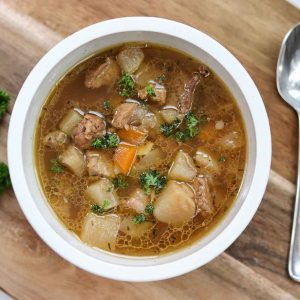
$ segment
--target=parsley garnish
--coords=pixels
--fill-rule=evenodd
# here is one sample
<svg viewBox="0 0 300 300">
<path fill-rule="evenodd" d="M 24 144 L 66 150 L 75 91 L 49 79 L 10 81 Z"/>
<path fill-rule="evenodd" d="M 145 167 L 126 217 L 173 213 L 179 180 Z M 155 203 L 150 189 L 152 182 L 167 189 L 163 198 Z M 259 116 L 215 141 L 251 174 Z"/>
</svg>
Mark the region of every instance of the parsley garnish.
<svg viewBox="0 0 300 300">
<path fill-rule="evenodd" d="M 222 155 L 221 155 L 218 160 L 219 162 L 224 163 L 226 161 L 226 157 Z"/>
<path fill-rule="evenodd" d="M 113 148 L 117 147 L 120 141 L 118 135 L 114 133 L 108 133 L 103 137 L 94 139 L 92 142 L 91 146 L 94 148 L 98 149 L 103 148 L 101 149 Z"/>
<path fill-rule="evenodd" d="M 1 90 L 0 91 L 0 120 L 2 119 L 6 111 L 10 100 L 10 97 L 5 91 Z"/>
<path fill-rule="evenodd" d="M 140 176 L 140 183 L 142 187 L 148 195 L 150 194 L 152 189 L 155 190 L 156 193 L 159 193 L 165 185 L 167 181 L 167 180 L 166 176 L 162 176 L 155 170 L 144 171 Z"/>
<path fill-rule="evenodd" d="M 49 169 L 50 172 L 55 173 L 62 173 L 64 172 L 64 168 L 63 167 L 59 162 L 57 159 L 51 159 L 50 161 L 51 165 Z"/>
<path fill-rule="evenodd" d="M 138 214 L 140 215 L 136 215 L 132 220 L 134 224 L 140 224 L 144 222 L 145 220 L 145 215 L 143 214 Z"/>
<path fill-rule="evenodd" d="M 9 170 L 7 165 L 1 162 L 0 163 L 0 193 L 1 193 L 7 188 L 11 187 L 11 181 L 9 173 Z"/>
<path fill-rule="evenodd" d="M 132 94 L 134 90 L 134 86 L 135 84 L 133 79 L 129 74 L 125 73 L 123 75 L 122 73 L 121 80 L 120 78 L 118 85 L 119 83 L 119 94 L 124 97 L 128 97 Z"/>
<path fill-rule="evenodd" d="M 104 199 L 103 204 L 101 206 L 98 204 L 92 204 L 91 207 L 91 211 L 96 214 L 100 215 L 104 213 L 107 208 L 109 207 L 110 203 L 111 202 L 107 199 Z"/>
<path fill-rule="evenodd" d="M 156 96 L 154 88 L 150 85 L 149 84 L 146 88 L 146 90 L 149 96 L 154 97 Z"/>
<path fill-rule="evenodd" d="M 153 204 L 152 203 L 148 203 L 145 208 L 145 212 L 148 214 L 153 214 L 154 208 Z"/>
<path fill-rule="evenodd" d="M 110 108 L 110 101 L 109 100 L 105 100 L 103 103 L 103 107 L 105 110 L 109 110 Z"/>
<path fill-rule="evenodd" d="M 126 177 L 123 175 L 119 175 L 113 179 L 112 182 L 115 188 L 127 188 L 128 186 L 128 182 L 126 181 Z"/>
<path fill-rule="evenodd" d="M 171 136 L 173 133 L 177 128 L 180 124 L 180 120 L 181 119 L 177 118 L 170 124 L 161 124 L 160 127 L 160 132 L 167 137 Z"/>
<path fill-rule="evenodd" d="M 191 112 L 188 112 L 185 117 L 184 119 L 186 128 L 184 130 L 176 132 L 175 137 L 178 142 L 182 142 L 188 139 L 190 139 L 194 137 L 198 134 L 199 130 L 199 126 L 207 122 L 207 118 L 204 114 L 200 119 Z"/>
</svg>

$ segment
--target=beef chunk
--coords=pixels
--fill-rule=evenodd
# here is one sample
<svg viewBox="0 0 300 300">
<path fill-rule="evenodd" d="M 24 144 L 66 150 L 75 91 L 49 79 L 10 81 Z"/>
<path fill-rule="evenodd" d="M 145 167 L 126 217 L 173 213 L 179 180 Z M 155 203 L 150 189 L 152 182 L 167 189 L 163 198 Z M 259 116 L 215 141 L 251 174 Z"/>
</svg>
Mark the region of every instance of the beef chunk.
<svg viewBox="0 0 300 300">
<path fill-rule="evenodd" d="M 106 132 L 106 125 L 104 120 L 97 116 L 92 114 L 86 114 L 82 120 L 82 121 L 78 123 L 74 130 L 74 141 L 77 146 L 82 149 L 88 149 L 92 146 L 91 145 L 92 140 L 98 137 L 102 137 Z"/>
<path fill-rule="evenodd" d="M 113 120 L 112 121 L 112 125 L 117 128 L 128 128 L 129 124 L 139 125 L 142 121 L 143 118 L 147 112 L 139 104 L 135 103 L 123 103 L 116 108 Z"/>
<path fill-rule="evenodd" d="M 120 69 L 118 65 L 115 61 L 115 60 L 111 58 L 107 58 L 105 63 L 103 63 L 95 69 L 88 70 L 86 73 L 85 81 L 85 85 L 86 87 L 96 89 L 94 88 L 99 88 L 102 86 L 106 86 L 111 87 L 115 84 L 118 79 L 120 75 Z"/>
</svg>

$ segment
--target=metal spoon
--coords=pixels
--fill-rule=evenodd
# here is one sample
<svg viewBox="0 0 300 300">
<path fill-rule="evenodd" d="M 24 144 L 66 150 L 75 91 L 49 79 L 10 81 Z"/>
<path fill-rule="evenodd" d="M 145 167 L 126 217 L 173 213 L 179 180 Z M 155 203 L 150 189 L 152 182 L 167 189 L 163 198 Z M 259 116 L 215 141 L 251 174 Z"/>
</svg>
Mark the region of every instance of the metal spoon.
<svg viewBox="0 0 300 300">
<path fill-rule="evenodd" d="M 298 149 L 298 168 L 297 185 L 292 232 L 290 246 L 288 270 L 291 278 L 296 281 L 300 281 L 300 204 L 299 200 L 300 196 L 300 23 L 294 26 L 286 35 L 283 41 L 279 55 L 277 66 L 276 82 L 278 91 L 282 98 L 295 109 L 298 115 L 298 128 L 299 132 Z"/>
</svg>

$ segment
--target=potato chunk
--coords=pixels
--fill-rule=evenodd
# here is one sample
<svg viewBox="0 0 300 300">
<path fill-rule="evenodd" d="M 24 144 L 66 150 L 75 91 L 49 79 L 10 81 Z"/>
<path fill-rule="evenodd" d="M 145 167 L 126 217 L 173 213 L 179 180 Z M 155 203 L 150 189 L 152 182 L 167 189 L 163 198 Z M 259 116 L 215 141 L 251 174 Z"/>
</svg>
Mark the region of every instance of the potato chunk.
<svg viewBox="0 0 300 300">
<path fill-rule="evenodd" d="M 137 188 L 132 194 L 127 202 L 127 206 L 131 208 L 137 212 L 138 213 L 144 213 L 145 211 L 146 206 L 149 201 L 149 198 L 143 190 L 139 188 Z"/>
<path fill-rule="evenodd" d="M 144 58 L 144 54 L 142 50 L 139 48 L 129 48 L 122 50 L 117 56 L 117 61 L 119 64 L 122 70 L 126 73 L 132 74 L 133 73 L 138 69 Z"/>
<path fill-rule="evenodd" d="M 113 214 L 102 216 L 98 216 L 92 213 L 88 213 L 84 220 L 83 228 L 81 234 L 81 240 L 86 243 L 92 246 L 98 247 L 105 250 L 110 251 L 115 249 L 116 240 L 120 225 L 120 219 L 117 215 Z"/>
<path fill-rule="evenodd" d="M 100 151 L 92 150 L 90 151 L 86 151 L 87 165 L 88 172 L 90 176 L 94 176 L 101 175 L 108 177 L 115 177 L 114 166 L 112 159 L 109 155 L 109 154 L 103 151 Z"/>
<path fill-rule="evenodd" d="M 175 180 L 188 182 L 193 180 L 197 173 L 197 170 L 191 157 L 186 153 L 182 150 L 179 150 L 177 153 L 173 163 L 169 171 L 169 173 L 168 177 Z"/>
<path fill-rule="evenodd" d="M 178 110 L 174 108 L 165 108 L 160 111 L 160 113 L 164 121 L 169 124 L 175 121 L 179 116 Z"/>
<path fill-rule="evenodd" d="M 59 125 L 59 129 L 69 136 L 71 136 L 73 135 L 73 131 L 76 126 L 83 118 L 78 112 L 72 109 L 70 109 L 64 116 L 60 122 Z"/>
<path fill-rule="evenodd" d="M 207 173 L 218 173 L 219 171 L 219 167 L 217 161 L 205 150 L 199 147 L 195 154 L 194 159 L 194 160 L 196 164 L 201 170 L 202 172 Z"/>
<path fill-rule="evenodd" d="M 143 235 L 153 227 L 153 223 L 148 221 L 146 221 L 140 224 L 137 224 L 133 223 L 132 217 L 125 217 L 121 222 L 120 227 L 120 231 L 121 231 L 129 235 L 134 238 L 135 237 L 140 237 Z"/>
<path fill-rule="evenodd" d="M 196 208 L 195 201 L 195 194 L 193 190 L 189 185 L 185 183 L 181 183 L 171 180 L 166 184 L 166 186 L 160 194 L 154 204 L 154 215 L 156 219 L 162 222 L 167 223 L 173 225 L 181 225 L 188 221 L 194 217 Z"/>
<path fill-rule="evenodd" d="M 114 187 L 111 181 L 106 178 L 101 178 L 100 180 L 95 182 L 88 186 L 88 187 L 85 192 L 85 198 L 92 203 L 93 203 L 97 204 L 101 206 L 104 204 L 104 200 L 110 202 L 106 205 L 105 210 L 108 210 L 118 205 L 118 197 L 114 189 Z"/>
<path fill-rule="evenodd" d="M 83 153 L 73 145 L 69 145 L 66 149 L 66 150 L 62 152 L 63 153 L 59 155 L 58 159 L 61 164 L 65 166 L 78 176 L 82 176 L 85 170 L 85 162 Z"/>
</svg>

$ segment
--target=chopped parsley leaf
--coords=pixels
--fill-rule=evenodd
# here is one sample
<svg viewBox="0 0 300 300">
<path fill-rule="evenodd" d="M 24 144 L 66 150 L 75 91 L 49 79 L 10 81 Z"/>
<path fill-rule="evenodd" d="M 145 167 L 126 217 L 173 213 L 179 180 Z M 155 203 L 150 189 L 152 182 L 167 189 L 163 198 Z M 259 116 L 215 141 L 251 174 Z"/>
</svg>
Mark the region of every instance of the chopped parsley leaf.
<svg viewBox="0 0 300 300">
<path fill-rule="evenodd" d="M 140 224 L 144 222 L 145 220 L 145 215 L 143 214 L 138 214 L 140 215 L 136 215 L 132 220 L 134 224 Z"/>
<path fill-rule="evenodd" d="M 106 111 L 110 109 L 110 101 L 109 100 L 105 100 L 103 103 L 103 107 Z"/>
<path fill-rule="evenodd" d="M 91 211 L 96 214 L 98 215 L 102 215 L 109 206 L 110 205 L 110 201 L 108 199 L 104 199 L 103 204 L 101 206 L 98 204 L 92 204 L 91 207 Z"/>
<path fill-rule="evenodd" d="M 64 167 L 59 163 L 58 159 L 51 159 L 50 161 L 51 165 L 49 169 L 50 172 L 60 174 L 58 173 L 63 173 L 64 171 Z"/>
<path fill-rule="evenodd" d="M 112 182 L 115 188 L 127 188 L 128 186 L 128 182 L 126 181 L 126 177 L 123 175 L 119 175 L 113 179 Z"/>
<path fill-rule="evenodd" d="M 98 149 L 102 148 L 103 149 L 112 148 L 116 148 L 118 145 L 120 140 L 119 139 L 118 135 L 114 133 L 107 133 L 106 135 L 100 138 L 97 138 L 93 140 L 91 146 L 94 148 Z"/>
<path fill-rule="evenodd" d="M 153 204 L 152 203 L 148 203 L 145 208 L 145 212 L 149 214 L 153 214 L 154 208 Z"/>
<path fill-rule="evenodd" d="M 146 90 L 149 96 L 154 97 L 156 96 L 154 88 L 150 85 L 149 84 L 146 88 Z"/>
<path fill-rule="evenodd" d="M 152 190 L 155 190 L 155 193 L 159 193 L 163 188 L 165 185 L 167 181 L 167 180 L 166 176 L 162 176 L 155 170 L 149 170 L 142 173 L 141 172 L 140 179 L 140 183 L 142 187 L 148 195 L 150 194 Z"/>
<path fill-rule="evenodd" d="M 167 137 L 171 136 L 173 133 L 177 128 L 180 124 L 180 119 L 178 118 L 176 118 L 172 123 L 168 124 L 164 123 L 166 124 L 161 124 L 160 127 L 160 132 Z"/>
<path fill-rule="evenodd" d="M 134 86 L 135 84 L 133 79 L 130 74 L 124 73 L 123 73 L 118 83 L 119 85 L 119 94 L 125 98 L 131 96 L 134 90 Z"/>
</svg>

